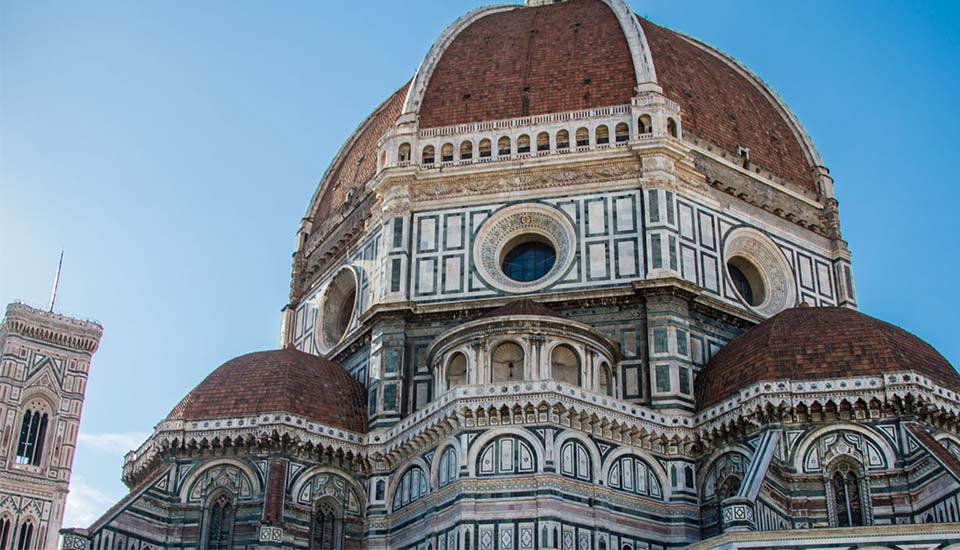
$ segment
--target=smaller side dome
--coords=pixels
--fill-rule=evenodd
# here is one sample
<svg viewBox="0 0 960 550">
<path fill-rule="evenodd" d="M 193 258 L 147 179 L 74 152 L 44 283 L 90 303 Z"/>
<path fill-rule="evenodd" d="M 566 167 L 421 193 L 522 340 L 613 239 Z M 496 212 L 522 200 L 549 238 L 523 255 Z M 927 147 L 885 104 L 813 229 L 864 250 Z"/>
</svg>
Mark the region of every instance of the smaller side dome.
<svg viewBox="0 0 960 550">
<path fill-rule="evenodd" d="M 269 412 L 283 412 L 304 417 L 312 421 L 356 432 L 365 432 L 367 424 L 366 409 L 366 393 L 363 386 L 338 364 L 291 348 L 251 353 L 234 358 L 217 368 L 190 392 L 168 415 L 167 420 L 191 421 L 221 419 L 251 416 Z"/>
<path fill-rule="evenodd" d="M 785 380 L 795 381 L 882 375 L 889 373 L 911 371 L 926 377 L 947 388 L 960 391 L 960 376 L 947 360 L 930 345 L 903 329 L 850 309 L 822 307 L 799 307 L 786 310 L 757 325 L 729 343 L 716 354 L 697 378 L 697 403 L 701 410 L 736 395 L 741 389 L 759 382 Z"/>
</svg>

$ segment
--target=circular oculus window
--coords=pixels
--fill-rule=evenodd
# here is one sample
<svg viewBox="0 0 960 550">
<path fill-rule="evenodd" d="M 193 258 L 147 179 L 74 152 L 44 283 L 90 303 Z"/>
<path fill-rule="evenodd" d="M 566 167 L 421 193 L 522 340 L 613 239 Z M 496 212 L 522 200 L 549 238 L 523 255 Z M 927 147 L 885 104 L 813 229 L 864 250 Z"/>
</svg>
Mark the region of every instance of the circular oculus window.
<svg viewBox="0 0 960 550">
<path fill-rule="evenodd" d="M 353 319 L 357 293 L 357 277 L 351 268 L 344 268 L 332 279 L 323 292 L 316 323 L 316 341 L 318 350 L 322 353 L 326 353 L 340 342 L 347 332 Z"/>
<path fill-rule="evenodd" d="M 502 291 L 514 293 L 531 292 L 545 288 L 556 282 L 568 269 L 573 260 L 573 250 L 576 239 L 573 226 L 562 212 L 539 203 L 516 205 L 502 209 L 486 220 L 479 230 L 474 249 L 474 262 L 481 277 L 492 286 Z"/>
<path fill-rule="evenodd" d="M 751 309 L 765 316 L 771 316 L 796 304 L 796 291 L 793 281 L 792 270 L 783 254 L 771 240 L 759 231 L 748 228 L 738 228 L 730 232 L 726 237 L 724 243 L 724 259 L 728 280 L 732 285 L 734 294 Z"/>
</svg>

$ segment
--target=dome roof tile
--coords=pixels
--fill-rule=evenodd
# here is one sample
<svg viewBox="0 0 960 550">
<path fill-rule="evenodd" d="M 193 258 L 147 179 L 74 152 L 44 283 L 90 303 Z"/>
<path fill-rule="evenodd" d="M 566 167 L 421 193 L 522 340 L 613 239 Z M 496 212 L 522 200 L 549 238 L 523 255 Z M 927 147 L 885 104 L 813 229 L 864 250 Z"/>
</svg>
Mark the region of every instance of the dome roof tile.
<svg viewBox="0 0 960 550">
<path fill-rule="evenodd" d="M 723 347 L 697 376 L 697 403 L 700 408 L 708 407 L 735 395 L 743 388 L 759 382 L 785 380 L 795 381 L 880 375 L 893 372 L 913 371 L 954 390 L 960 390 L 960 376 L 947 360 L 928 344 L 903 329 L 848 308 L 814 307 L 800 307 L 786 310 L 752 328 Z"/>
<path fill-rule="evenodd" d="M 356 432 L 366 432 L 366 393 L 362 385 L 340 366 L 325 359 L 290 348 L 246 354 L 232 359 L 216 369 L 191 391 L 168 415 L 167 420 L 197 421 L 252 416 L 269 412 L 284 412 L 304 417 L 312 421 Z"/>
</svg>

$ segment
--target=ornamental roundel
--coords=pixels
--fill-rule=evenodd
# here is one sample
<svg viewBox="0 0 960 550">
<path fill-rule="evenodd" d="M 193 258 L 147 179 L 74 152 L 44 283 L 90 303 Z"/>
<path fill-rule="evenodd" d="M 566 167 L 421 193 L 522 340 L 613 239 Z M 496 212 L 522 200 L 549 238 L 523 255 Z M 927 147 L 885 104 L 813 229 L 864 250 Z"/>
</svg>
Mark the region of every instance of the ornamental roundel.
<svg viewBox="0 0 960 550">
<path fill-rule="evenodd" d="M 524 293 L 547 288 L 561 278 L 568 270 L 573 261 L 575 253 L 576 233 L 569 219 L 560 211 L 547 205 L 536 203 L 528 203 L 507 207 L 495 213 L 482 224 L 478 232 L 474 248 L 474 262 L 482 279 L 499 290 L 510 293 Z M 503 265 L 507 255 L 518 247 L 528 243 L 536 243 L 554 254 L 551 264 L 531 280 L 520 280 L 505 273 Z"/>
<path fill-rule="evenodd" d="M 733 283 L 737 293 L 747 306 L 763 316 L 771 316 L 796 304 L 796 291 L 792 270 L 783 253 L 769 238 L 759 231 L 750 228 L 740 227 L 727 234 L 724 245 L 724 261 L 728 278 Z M 751 297 L 744 296 L 745 292 L 737 283 L 737 275 L 744 279 L 744 284 L 749 290 Z"/>
</svg>

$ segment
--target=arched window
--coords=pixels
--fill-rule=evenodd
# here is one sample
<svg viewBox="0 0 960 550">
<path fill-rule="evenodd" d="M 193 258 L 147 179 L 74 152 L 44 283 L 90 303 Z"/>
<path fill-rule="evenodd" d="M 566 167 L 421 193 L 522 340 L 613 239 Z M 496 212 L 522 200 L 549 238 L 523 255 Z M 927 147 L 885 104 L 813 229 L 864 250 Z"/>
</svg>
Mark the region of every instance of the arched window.
<svg viewBox="0 0 960 550">
<path fill-rule="evenodd" d="M 498 156 L 509 156 L 512 154 L 511 147 L 511 142 L 509 137 L 504 136 L 498 139 Z"/>
<path fill-rule="evenodd" d="M 8 542 L 11 537 L 12 523 L 9 517 L 0 517 L 0 550 L 5 550 L 8 546 Z"/>
<path fill-rule="evenodd" d="M 551 366 L 552 378 L 555 380 L 575 385 L 581 385 L 581 373 L 580 360 L 576 351 L 568 345 L 559 345 L 553 349 L 551 356 Z"/>
<path fill-rule="evenodd" d="M 411 160 L 410 158 L 411 148 L 409 143 L 402 143 L 399 148 L 398 153 L 398 158 L 399 162 L 405 162 Z"/>
<path fill-rule="evenodd" d="M 596 128 L 595 132 L 596 138 L 596 142 L 598 145 L 603 144 L 609 144 L 609 128 L 605 125 L 601 125 Z"/>
<path fill-rule="evenodd" d="M 383 501 L 385 497 L 385 484 L 384 480 L 380 479 L 381 480 L 377 480 L 375 487 L 375 501 Z"/>
<path fill-rule="evenodd" d="M 669 135 L 675 138 L 679 137 L 678 135 L 677 125 L 673 118 L 668 118 L 667 125 L 667 130 Z"/>
<path fill-rule="evenodd" d="M 845 463 L 837 467 L 832 476 L 832 488 L 838 527 L 861 526 L 865 525 L 861 483 L 856 471 L 851 465 Z"/>
<path fill-rule="evenodd" d="M 591 481 L 591 461 L 590 456 L 587 450 L 581 442 L 574 440 L 569 440 L 561 446 L 560 461 L 560 470 L 562 475 L 586 481 Z"/>
<path fill-rule="evenodd" d="M 440 459 L 438 477 L 439 486 L 444 486 L 456 480 L 458 476 L 458 468 L 456 451 L 453 446 L 448 446 L 444 451 Z"/>
<path fill-rule="evenodd" d="M 479 147 L 479 158 L 490 158 L 492 154 L 492 144 L 490 139 L 484 139 L 480 140 Z"/>
<path fill-rule="evenodd" d="M 549 151 L 550 147 L 550 140 L 548 132 L 540 132 L 537 136 L 537 152 L 545 151 Z"/>
<path fill-rule="evenodd" d="M 20 434 L 18 441 L 16 460 L 17 464 L 39 465 L 42 459 L 48 421 L 48 413 L 41 409 L 40 405 L 31 404 L 25 411 L 22 418 Z"/>
<path fill-rule="evenodd" d="M 583 127 L 577 129 L 575 136 L 576 138 L 576 143 L 577 147 L 584 147 L 590 145 L 589 132 L 587 128 Z"/>
<path fill-rule="evenodd" d="M 568 149 L 570 146 L 570 139 L 569 132 L 565 129 L 559 131 L 556 136 L 557 146 L 558 149 Z"/>
<path fill-rule="evenodd" d="M 468 160 L 472 159 L 473 155 L 473 146 L 472 142 L 468 141 L 463 141 L 460 146 L 460 160 Z"/>
<path fill-rule="evenodd" d="M 611 488 L 634 494 L 658 498 L 662 498 L 662 489 L 659 481 L 646 463 L 637 457 L 629 455 L 620 458 L 610 469 L 607 478 L 607 484 Z"/>
<path fill-rule="evenodd" d="M 613 396 L 615 387 L 613 380 L 613 376 L 609 365 L 605 362 L 600 364 L 599 371 L 599 387 L 600 391 L 609 396 Z"/>
<path fill-rule="evenodd" d="M 441 162 L 452 162 L 454 159 L 454 151 L 452 143 L 447 143 L 442 146 L 441 151 Z"/>
<path fill-rule="evenodd" d="M 462 353 L 455 353 L 448 363 L 446 373 L 446 386 L 448 390 L 458 385 L 466 384 L 467 366 L 466 356 Z"/>
<path fill-rule="evenodd" d="M 435 149 L 433 145 L 428 145 L 423 149 L 422 156 L 422 164 L 433 164 L 435 161 Z"/>
<path fill-rule="evenodd" d="M 644 114 L 639 117 L 638 122 L 638 134 L 648 134 L 652 133 L 652 118 L 648 115 Z"/>
<path fill-rule="evenodd" d="M 19 535 L 17 541 L 16 550 L 32 550 L 32 540 L 34 532 L 34 524 L 30 520 L 20 525 Z"/>
<path fill-rule="evenodd" d="M 536 455 L 528 442 L 516 436 L 508 435 L 499 437 L 488 443 L 480 452 L 477 465 L 477 473 L 481 476 L 492 475 L 533 473 L 536 469 Z"/>
<path fill-rule="evenodd" d="M 517 343 L 508 342 L 499 345 L 494 351 L 492 359 L 492 383 L 524 380 L 524 351 Z"/>
<path fill-rule="evenodd" d="M 418 467 L 413 467 L 406 472 L 400 479 L 399 484 L 394 493 L 393 506 L 393 510 L 398 510 L 423 498 L 428 492 L 426 477 L 422 469 Z"/>
<path fill-rule="evenodd" d="M 606 541 L 605 539 L 601 539 L 599 542 L 599 550 L 607 550 L 607 546 Z"/>
<path fill-rule="evenodd" d="M 343 524 L 342 519 L 339 515 L 335 506 L 328 500 L 321 500 L 314 513 L 311 529 L 312 529 L 310 546 L 310 550 L 338 550 L 342 547 L 343 529 Z"/>
<path fill-rule="evenodd" d="M 206 550 L 228 550 L 232 547 L 233 529 L 235 518 L 235 508 L 231 496 L 222 493 L 212 500 L 208 512 L 207 541 Z"/>
<path fill-rule="evenodd" d="M 518 148 L 517 150 L 519 154 L 529 153 L 531 145 L 529 135 L 525 134 L 521 134 L 518 139 Z"/>
<path fill-rule="evenodd" d="M 616 125 L 615 130 L 615 139 L 617 143 L 629 141 L 629 128 L 627 124 L 621 122 Z"/>
</svg>

